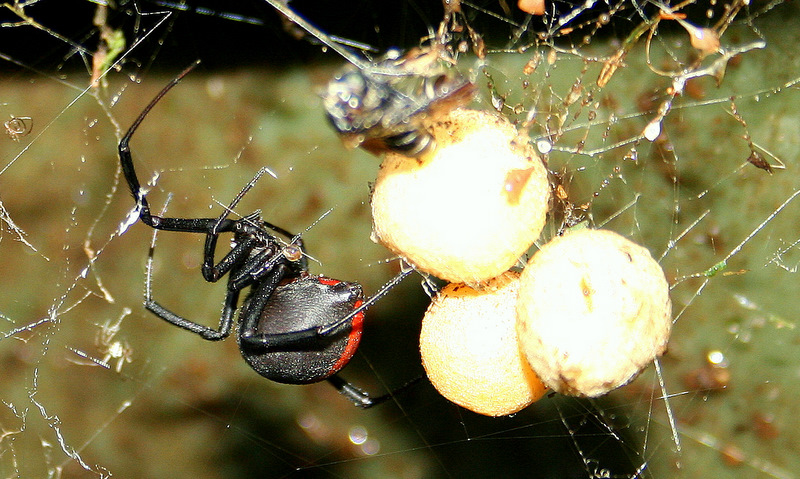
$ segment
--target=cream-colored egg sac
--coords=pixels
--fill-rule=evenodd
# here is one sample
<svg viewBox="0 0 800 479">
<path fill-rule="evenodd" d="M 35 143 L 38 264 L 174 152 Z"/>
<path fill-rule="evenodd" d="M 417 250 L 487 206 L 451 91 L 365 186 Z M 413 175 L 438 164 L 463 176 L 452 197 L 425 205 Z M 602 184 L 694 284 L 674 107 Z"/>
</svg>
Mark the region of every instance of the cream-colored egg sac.
<svg viewBox="0 0 800 479">
<path fill-rule="evenodd" d="M 498 276 L 509 269 L 539 236 L 544 224 L 549 202 L 550 190 L 545 167 L 528 141 L 519 137 L 515 127 L 503 117 L 484 111 L 456 109 L 430 126 L 437 147 L 431 153 L 420 158 L 412 158 L 388 152 L 381 166 L 372 195 L 373 226 L 376 238 L 387 247 L 405 258 L 419 270 L 449 281 L 473 284 Z"/>
<path fill-rule="evenodd" d="M 531 258 L 522 274 L 517 310 L 517 329 L 521 346 L 531 366 L 547 386 L 563 394 L 592 397 L 604 394 L 628 382 L 665 350 L 671 329 L 671 305 L 668 285 L 662 269 L 646 249 L 611 231 L 586 229 L 569 233 L 546 244 Z"/>
<path fill-rule="evenodd" d="M 471 411 L 488 416 L 501 416 L 517 412 L 542 396 L 546 389 L 528 365 L 520 350 L 515 329 L 515 306 L 519 282 L 519 274 L 509 272 L 489 282 L 484 288 L 477 290 L 463 284 L 449 284 L 439 292 L 426 313 L 422 325 L 420 347 L 423 365 L 432 384 L 447 399 Z"/>
</svg>

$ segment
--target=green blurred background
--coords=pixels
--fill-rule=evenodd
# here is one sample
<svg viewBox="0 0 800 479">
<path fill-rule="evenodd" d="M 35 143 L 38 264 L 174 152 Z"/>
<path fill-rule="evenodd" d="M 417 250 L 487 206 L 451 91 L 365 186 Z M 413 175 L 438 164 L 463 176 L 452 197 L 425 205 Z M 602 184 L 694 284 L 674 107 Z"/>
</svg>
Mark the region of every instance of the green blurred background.
<svg viewBox="0 0 800 479">
<path fill-rule="evenodd" d="M 799 477 L 797 410 L 800 378 L 797 277 L 798 204 L 774 213 L 799 189 L 796 168 L 800 143 L 800 70 L 798 8 L 794 3 L 755 3 L 740 13 L 722 35 L 723 48 L 737 48 L 763 38 L 767 45 L 731 59 L 719 86 L 710 75 L 691 80 L 662 123 L 663 136 L 650 143 L 639 136 L 665 102 L 671 79 L 655 71 L 672 69 L 692 56 L 685 29 L 663 21 L 646 57 L 647 33 L 634 43 L 623 64 L 603 89 L 594 84 L 605 59 L 617 51 L 642 17 L 629 4 L 612 11 L 612 26 L 601 29 L 602 11 L 582 10 L 576 36 L 554 31 L 524 53 L 491 52 L 483 63 L 464 57 L 480 89 L 477 108 L 497 108 L 519 123 L 537 113 L 528 131 L 533 141 L 553 140 L 547 166 L 562 177 L 572 205 L 585 206 L 591 220 L 647 246 L 661 262 L 671 283 L 676 322 L 668 353 L 661 361 L 663 390 L 653 367 L 627 386 L 598 401 L 550 396 L 509 418 L 483 418 L 442 400 L 429 384 L 421 384 L 374 410 L 357 410 L 327 385 L 283 386 L 262 379 L 241 361 L 234 339 L 212 344 L 168 325 L 146 312 L 141 305 L 151 230 L 140 224 L 124 227 L 134 203 L 120 181 L 115 144 L 146 103 L 179 69 L 200 57 L 204 62 L 162 101 L 138 131 L 131 148 L 142 181 L 158 176 L 149 198 L 157 210 L 169 199 L 170 216 L 214 216 L 263 165 L 278 177 L 264 177 L 238 207 L 243 214 L 259 209 L 268 221 L 305 235 L 315 273 L 360 282 L 372 293 L 397 271 L 389 252 L 370 241 L 369 188 L 379 162 L 362 151 L 346 151 L 323 117 L 317 93 L 343 61 L 285 33 L 273 12 L 261 5 L 266 27 L 144 3 L 118 5 L 108 25 L 127 39 L 120 71 L 110 71 L 102 88 L 88 89 L 91 66 L 75 67 L 95 52 L 103 27 L 91 25 L 97 4 L 75 1 L 71 12 L 88 11 L 71 30 L 55 21 L 55 2 L 42 1 L 27 10 L 27 23 L 7 7 L 1 34 L 0 118 L 27 117 L 32 131 L 16 140 L 0 134 L 0 265 L 0 474 L 5 477 L 689 477 Z M 421 374 L 416 335 L 427 300 L 418 277 L 412 277 L 369 311 L 362 351 L 342 375 L 372 392 L 383 393 Z M 159 235 L 155 254 L 154 297 L 187 317 L 213 325 L 217 321 L 224 289 L 201 280 L 202 236 L 167 233 Z M 431 5 L 420 8 L 431 16 L 411 14 L 413 4 L 394 5 L 399 22 L 384 20 L 385 10 L 366 2 L 358 31 L 367 43 L 417 41 L 439 18 Z M 487 12 L 465 5 L 473 26 L 507 43 Z M 35 53 L 28 37 L 33 30 L 64 48 Z M 689 17 L 700 25 L 713 26 L 724 6 L 696 3 L 697 11 L 714 10 L 710 18 Z M 752 149 L 744 137 L 775 168 L 771 174 L 748 162 Z M 267 48 L 284 57 L 260 67 L 251 51 Z M 525 17 L 486 3 L 520 25 Z M 553 220 L 541 239 L 551 238 L 561 224 Z M 348 23 L 325 28 L 347 37 Z M 316 5 L 298 4 L 312 20 Z M 714 275 L 711 268 L 725 258 L 728 266 Z M 534 20 L 525 35 L 545 30 Z M 535 71 L 524 68 L 538 53 Z"/>
</svg>

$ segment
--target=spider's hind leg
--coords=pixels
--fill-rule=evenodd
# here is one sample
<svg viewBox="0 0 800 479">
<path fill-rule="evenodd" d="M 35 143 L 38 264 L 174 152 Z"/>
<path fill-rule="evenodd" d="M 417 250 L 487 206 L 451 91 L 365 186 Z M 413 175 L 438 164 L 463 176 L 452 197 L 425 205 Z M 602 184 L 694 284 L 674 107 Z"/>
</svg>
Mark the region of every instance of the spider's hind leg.
<svg viewBox="0 0 800 479">
<path fill-rule="evenodd" d="M 352 401 L 358 407 L 365 409 L 375 406 L 382 403 L 414 385 L 423 379 L 421 376 L 414 379 L 394 390 L 386 394 L 378 396 L 373 396 L 343 379 L 336 374 L 326 379 L 341 394 Z"/>
</svg>

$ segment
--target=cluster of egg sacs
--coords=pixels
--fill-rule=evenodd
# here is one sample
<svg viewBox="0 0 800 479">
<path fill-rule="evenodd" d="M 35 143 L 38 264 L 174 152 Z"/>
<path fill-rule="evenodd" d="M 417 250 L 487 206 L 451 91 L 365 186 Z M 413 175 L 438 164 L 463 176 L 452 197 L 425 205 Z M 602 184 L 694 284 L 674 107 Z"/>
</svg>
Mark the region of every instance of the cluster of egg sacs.
<svg viewBox="0 0 800 479">
<path fill-rule="evenodd" d="M 583 229 L 554 239 L 535 252 L 521 273 L 511 270 L 539 237 L 546 221 L 550 192 L 546 168 L 531 145 L 505 118 L 488 112 L 456 109 L 429 126 L 437 147 L 422 156 L 413 158 L 390 152 L 383 160 L 371 200 L 375 237 L 419 270 L 450 282 L 436 295 L 423 320 L 420 347 L 426 374 L 444 397 L 477 413 L 494 416 L 512 414 L 540 398 L 548 388 L 564 394 L 595 397 L 626 383 L 665 349 L 671 325 L 671 307 L 664 272 L 645 249 L 610 231 Z"/>
</svg>

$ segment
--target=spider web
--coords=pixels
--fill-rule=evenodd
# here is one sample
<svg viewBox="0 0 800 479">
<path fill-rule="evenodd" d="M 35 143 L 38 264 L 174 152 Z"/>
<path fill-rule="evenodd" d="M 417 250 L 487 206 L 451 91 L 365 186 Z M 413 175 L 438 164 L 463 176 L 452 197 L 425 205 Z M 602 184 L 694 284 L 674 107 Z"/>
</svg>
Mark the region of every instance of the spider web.
<svg viewBox="0 0 800 479">
<path fill-rule="evenodd" d="M 525 16 L 511 2 L 461 3 L 468 23 L 485 39 L 486 58 L 461 57 L 479 88 L 479 107 L 498 110 L 527 130 L 561 185 L 559 210 L 542 237 L 551 238 L 565 224 L 586 221 L 618 232 L 648 247 L 664 268 L 672 288 L 675 322 L 668 353 L 634 382 L 596 401 L 550 396 L 509 418 L 483 418 L 449 403 L 424 384 L 371 411 L 357 410 L 327 385 L 283 386 L 259 378 L 241 360 L 234 340 L 211 344 L 163 323 L 141 307 L 151 230 L 134 221 L 133 202 L 121 181 L 115 144 L 146 103 L 177 71 L 200 57 L 204 63 L 169 93 L 145 121 L 130 146 L 142 180 L 150 184 L 150 202 L 174 216 L 215 216 L 262 165 L 271 170 L 236 208 L 240 215 L 259 209 L 268 221 L 304 235 L 315 272 L 360 283 L 373 292 L 397 270 L 387 251 L 371 242 L 368 196 L 378 165 L 366 152 L 345 150 L 323 117 L 316 92 L 343 61 L 330 50 L 292 36 L 269 5 L 254 0 L 222 10 L 199 4 L 38 0 L 2 4 L 0 102 L 6 134 L 0 136 L 0 325 L 0 473 L 4 477 L 420 477 L 664 477 L 798 477 L 797 350 L 798 191 L 798 84 L 800 77 L 798 6 L 789 2 L 598 2 L 549 4 L 545 18 Z M 421 374 L 416 337 L 427 300 L 419 281 L 407 280 L 370 310 L 363 347 L 343 376 L 378 394 Z M 360 3 L 333 21 L 323 5 L 297 1 L 289 5 L 323 30 L 381 51 L 390 46 L 415 46 L 443 17 L 438 5 Z M 202 235 L 159 234 L 153 262 L 154 298 L 187 317 L 212 325 L 217 321 L 225 286 L 206 284 L 200 275 Z M 700 58 L 690 41 L 691 26 L 718 31 L 722 50 Z"/>
</svg>

